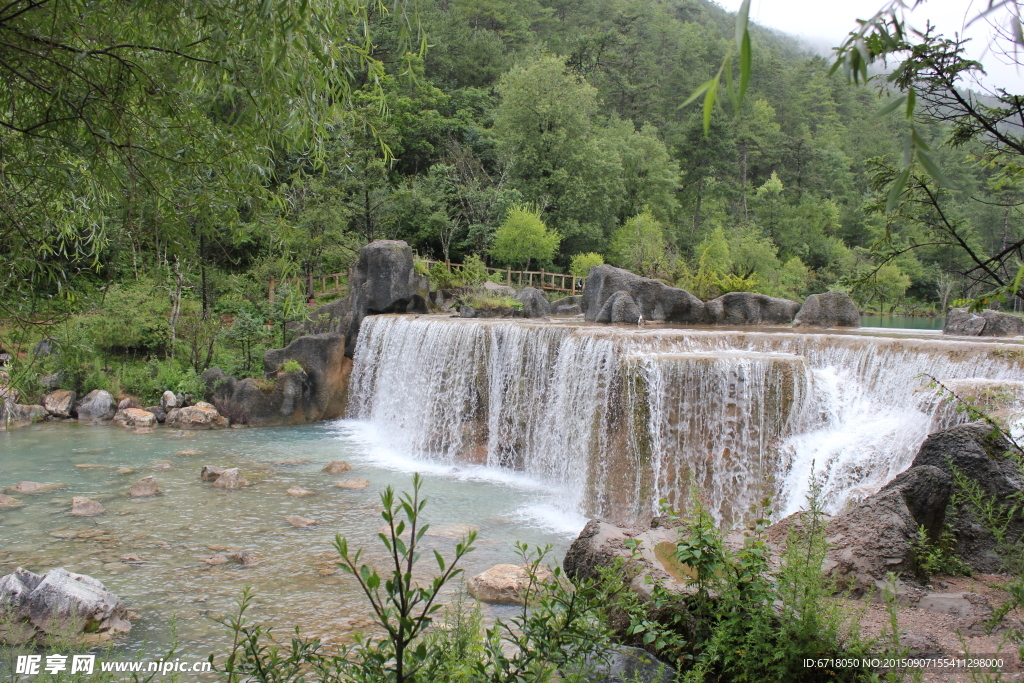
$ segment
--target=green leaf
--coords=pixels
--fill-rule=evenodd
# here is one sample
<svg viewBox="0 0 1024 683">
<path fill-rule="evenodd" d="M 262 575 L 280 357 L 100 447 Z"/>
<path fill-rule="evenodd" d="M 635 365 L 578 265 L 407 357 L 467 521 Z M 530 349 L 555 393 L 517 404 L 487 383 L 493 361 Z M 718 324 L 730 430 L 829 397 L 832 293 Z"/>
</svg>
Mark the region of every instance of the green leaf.
<svg viewBox="0 0 1024 683">
<path fill-rule="evenodd" d="M 909 88 L 906 97 L 906 118 L 912 120 L 916 103 L 916 93 L 914 88 Z"/>
<path fill-rule="evenodd" d="M 899 197 L 908 182 L 911 168 L 908 164 L 903 170 L 893 183 L 887 195 L 886 211 L 891 212 L 895 207 Z"/>
<path fill-rule="evenodd" d="M 690 104 L 700 97 L 699 96 L 705 92 L 714 85 L 717 85 L 717 78 L 706 81 L 700 85 L 679 107 L 680 109 Z"/>
<path fill-rule="evenodd" d="M 892 99 L 881 109 L 871 116 L 874 118 L 880 118 L 885 116 L 899 108 L 907 101 L 907 97 L 904 95 Z"/>
<path fill-rule="evenodd" d="M 713 108 L 716 101 L 719 82 L 716 78 L 707 90 L 705 97 L 703 111 L 703 124 L 705 136 L 709 133 L 711 120 L 713 112 Z"/>
<path fill-rule="evenodd" d="M 918 161 L 925 170 L 940 187 L 949 188 L 955 187 L 928 153 L 922 149 L 918 149 L 916 155 Z"/>
</svg>

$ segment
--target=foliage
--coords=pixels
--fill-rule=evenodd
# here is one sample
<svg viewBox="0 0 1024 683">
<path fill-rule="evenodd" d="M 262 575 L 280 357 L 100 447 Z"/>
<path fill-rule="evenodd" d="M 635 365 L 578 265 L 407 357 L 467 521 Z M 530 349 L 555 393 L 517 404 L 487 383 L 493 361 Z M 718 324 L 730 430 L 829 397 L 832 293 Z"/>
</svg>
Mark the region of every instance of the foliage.
<svg viewBox="0 0 1024 683">
<path fill-rule="evenodd" d="M 531 261 L 549 262 L 554 255 L 561 239 L 560 235 L 548 229 L 540 217 L 540 210 L 526 205 L 517 205 L 509 209 L 505 219 L 497 229 L 491 254 L 500 264 L 521 265 L 527 270 Z"/>
<path fill-rule="evenodd" d="M 278 368 L 278 372 L 283 372 L 287 373 L 292 372 L 303 372 L 304 370 L 303 366 L 295 359 L 288 359 Z"/>
<path fill-rule="evenodd" d="M 574 255 L 570 262 L 569 273 L 578 278 L 583 278 L 587 277 L 591 268 L 595 266 L 604 264 L 604 259 L 602 255 L 591 252 Z"/>
<path fill-rule="evenodd" d="M 460 298 L 460 303 L 478 310 L 505 310 L 509 309 L 522 310 L 524 304 L 513 297 L 509 296 L 492 294 L 485 291 L 479 292 L 472 292 Z"/>
<path fill-rule="evenodd" d="M 647 277 L 654 277 L 667 268 L 666 248 L 663 227 L 648 208 L 641 213 L 628 219 L 612 236 L 608 254 L 611 261 L 617 265 Z"/>
<path fill-rule="evenodd" d="M 919 570 L 925 581 L 935 575 L 969 576 L 972 572 L 971 568 L 958 556 L 956 546 L 957 539 L 948 523 L 943 526 L 938 539 L 931 540 L 923 524 L 919 529 L 917 537 L 912 544 L 915 559 Z"/>
<path fill-rule="evenodd" d="M 242 310 L 234 319 L 230 328 L 224 331 L 222 337 L 228 344 L 239 348 L 244 358 L 244 364 L 239 372 L 244 376 L 248 376 L 252 371 L 254 350 L 258 344 L 262 342 L 264 338 L 263 322 L 247 310 Z"/>
</svg>

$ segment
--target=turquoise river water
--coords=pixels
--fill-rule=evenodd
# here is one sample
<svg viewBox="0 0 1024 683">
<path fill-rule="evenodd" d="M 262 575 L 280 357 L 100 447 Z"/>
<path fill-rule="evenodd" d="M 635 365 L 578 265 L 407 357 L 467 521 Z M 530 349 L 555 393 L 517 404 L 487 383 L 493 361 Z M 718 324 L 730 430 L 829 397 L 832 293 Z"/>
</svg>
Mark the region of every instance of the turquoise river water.
<svg viewBox="0 0 1024 683">
<path fill-rule="evenodd" d="M 366 547 L 366 558 L 383 569 L 385 557 L 377 534 L 383 524 L 379 494 L 387 486 L 409 491 L 414 470 L 423 473 L 427 520 L 432 526 L 424 540 L 423 569 L 432 578 L 434 548 L 449 556 L 468 529 L 479 531 L 478 547 L 463 563 L 469 577 L 499 562 L 517 562 L 514 541 L 553 546 L 552 560 L 557 561 L 585 521 L 556 511 L 551 491 L 534 481 L 513 474 L 471 466 L 456 468 L 415 462 L 387 449 L 369 424 L 346 420 L 307 426 L 183 433 L 167 429 L 139 435 L 114 427 L 43 425 L 0 433 L 0 490 L 24 480 L 64 485 L 36 495 L 13 494 L 23 505 L 0 511 L 0 576 L 19 566 L 39 573 L 58 566 L 99 578 L 139 616 L 122 647 L 128 653 L 157 657 L 174 640 L 182 657 L 202 658 L 226 651 L 228 631 L 211 619 L 232 612 L 244 586 L 251 586 L 256 596 L 251 616 L 274 624 L 280 633 L 299 625 L 304 633 L 342 642 L 369 625 L 368 609 L 353 579 L 337 568 L 333 539 L 340 534 L 354 547 Z M 242 490 L 220 490 L 198 478 L 202 465 L 238 467 L 252 484 Z M 106 513 L 88 519 L 69 515 L 71 496 L 86 496 L 105 505 Z M 164 493 L 151 498 L 131 499 L 126 494 L 132 482 L 153 474 Z M 246 549 L 257 562 L 247 569 L 235 563 L 211 567 L 200 559 Z M 366 478 L 371 484 L 361 491 L 337 488 L 334 481 L 352 477 Z M 335 460 L 349 461 L 353 469 L 339 476 L 322 473 L 323 464 Z M 284 520 L 289 514 L 315 519 L 318 525 L 300 530 Z M 313 494 L 294 498 L 285 491 L 296 485 Z M 490 618 L 513 608 L 487 608 Z M 134 553 L 142 562 L 127 564 L 121 558 Z M 447 599 L 460 587 L 452 585 Z"/>
</svg>

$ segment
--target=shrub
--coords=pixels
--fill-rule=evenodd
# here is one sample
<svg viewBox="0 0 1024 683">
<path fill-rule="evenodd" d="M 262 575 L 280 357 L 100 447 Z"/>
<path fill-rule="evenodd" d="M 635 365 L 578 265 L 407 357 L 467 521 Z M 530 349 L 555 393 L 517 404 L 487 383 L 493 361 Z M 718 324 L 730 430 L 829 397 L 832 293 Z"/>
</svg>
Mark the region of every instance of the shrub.
<svg viewBox="0 0 1024 683">
<path fill-rule="evenodd" d="M 303 367 L 296 359 L 288 359 L 278 368 L 278 372 L 305 372 Z"/>
<path fill-rule="evenodd" d="M 578 278 L 586 278 L 591 268 L 595 266 L 604 264 L 604 258 L 599 254 L 591 252 L 587 253 L 576 254 L 571 258 L 569 272 L 574 276 Z"/>
<path fill-rule="evenodd" d="M 206 399 L 207 389 L 205 383 L 199 374 L 194 368 L 189 368 L 183 372 L 177 384 L 174 389 L 175 393 L 180 393 L 190 395 L 193 401 L 201 401 Z"/>
<path fill-rule="evenodd" d="M 112 285 L 105 296 L 101 307 L 87 317 L 93 343 L 96 349 L 110 353 L 140 353 L 145 355 L 164 352 L 170 340 L 170 329 L 168 320 L 169 304 L 166 297 L 157 295 L 152 283 L 146 279 L 135 283 Z"/>
</svg>

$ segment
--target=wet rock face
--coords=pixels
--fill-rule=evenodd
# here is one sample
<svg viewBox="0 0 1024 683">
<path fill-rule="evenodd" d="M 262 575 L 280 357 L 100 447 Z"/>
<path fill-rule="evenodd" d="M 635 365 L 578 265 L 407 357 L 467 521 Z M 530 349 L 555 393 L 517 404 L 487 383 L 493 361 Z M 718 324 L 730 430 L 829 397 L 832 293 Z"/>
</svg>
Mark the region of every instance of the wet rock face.
<svg viewBox="0 0 1024 683">
<path fill-rule="evenodd" d="M 116 412 L 116 405 L 111 394 L 103 390 L 94 390 L 81 399 L 76 408 L 78 417 L 81 422 L 89 422 L 111 420 L 114 416 Z"/>
<path fill-rule="evenodd" d="M 583 310 L 586 320 L 593 322 L 597 320 L 608 300 L 619 291 L 626 291 L 634 301 L 644 320 L 684 323 L 702 323 L 705 317 L 704 302 L 684 290 L 671 287 L 659 281 L 642 277 L 626 270 L 606 265 L 591 267 L 583 292 Z"/>
<path fill-rule="evenodd" d="M 786 299 L 772 297 L 762 294 L 747 292 L 730 292 L 705 303 L 705 312 L 708 323 L 717 324 L 748 325 L 770 325 L 787 324 L 793 321 L 801 307 L 799 303 Z"/>
<path fill-rule="evenodd" d="M 0 578 L 0 604 L 12 619 L 11 627 L 0 631 L 0 639 L 13 644 L 22 643 L 47 636 L 80 637 L 86 632 L 126 633 L 132 628 L 127 619 L 127 612 L 116 595 L 108 591 L 100 581 L 88 576 L 69 572 L 62 568 L 54 569 L 41 576 L 18 567 L 15 572 Z"/>
<path fill-rule="evenodd" d="M 344 337 L 336 332 L 299 337 L 283 349 L 267 351 L 264 357 L 266 376 L 263 380 L 227 378 L 218 370 L 203 376 L 208 383 L 214 385 L 212 400 L 220 413 L 228 417 L 232 422 L 257 426 L 296 424 L 340 417 L 344 412 L 351 362 L 345 355 Z M 281 369 L 288 360 L 295 360 L 303 369 L 286 373 Z M 168 413 L 168 421 L 175 410 Z"/>
<path fill-rule="evenodd" d="M 860 327 L 860 314 L 854 302 L 845 292 L 835 291 L 830 291 L 826 293 L 809 295 L 799 310 L 794 321 L 794 327 L 817 327 L 824 328 L 847 327 Z"/>
<path fill-rule="evenodd" d="M 942 334 L 965 336 L 1015 336 L 1024 335 L 1024 318 L 1019 316 L 992 310 L 986 310 L 974 313 L 970 312 L 965 308 L 952 308 L 947 314 Z"/>
</svg>

